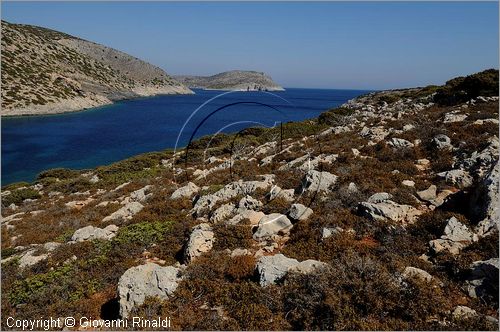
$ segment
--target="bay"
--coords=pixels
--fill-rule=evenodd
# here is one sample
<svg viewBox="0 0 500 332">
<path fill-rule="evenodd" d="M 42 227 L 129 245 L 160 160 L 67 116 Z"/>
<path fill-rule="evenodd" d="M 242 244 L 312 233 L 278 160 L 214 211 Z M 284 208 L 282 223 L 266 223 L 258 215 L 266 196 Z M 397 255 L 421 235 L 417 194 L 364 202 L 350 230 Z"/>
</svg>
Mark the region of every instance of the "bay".
<svg viewBox="0 0 500 332">
<path fill-rule="evenodd" d="M 85 169 L 107 164 L 142 153 L 185 146 L 191 137 L 195 138 L 221 131 L 226 133 L 235 132 L 247 127 L 264 126 L 270 127 L 280 122 L 299 121 L 316 117 L 330 108 L 336 107 L 355 97 L 370 91 L 357 90 L 308 89 L 291 88 L 278 92 L 227 92 L 204 90 L 195 90 L 195 95 L 167 95 L 119 101 L 114 104 L 78 112 L 53 115 L 12 117 L 2 118 L 1 129 L 2 142 L 1 147 L 1 175 L 2 185 L 20 181 L 33 181 L 40 172 L 48 169 L 62 167 L 76 169 Z"/>
</svg>

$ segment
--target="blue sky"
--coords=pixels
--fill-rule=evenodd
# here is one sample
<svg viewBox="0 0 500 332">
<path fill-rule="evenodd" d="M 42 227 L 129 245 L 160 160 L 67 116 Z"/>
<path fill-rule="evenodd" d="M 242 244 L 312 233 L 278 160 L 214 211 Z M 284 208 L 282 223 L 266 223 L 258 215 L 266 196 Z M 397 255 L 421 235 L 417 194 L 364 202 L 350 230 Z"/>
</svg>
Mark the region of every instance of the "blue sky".
<svg viewBox="0 0 500 332">
<path fill-rule="evenodd" d="M 146 60 L 161 67 L 171 74 L 194 74 L 207 75 L 233 69 L 263 70 L 285 87 L 299 87 L 379 89 L 439 84 L 455 76 L 469 74 L 488 68 L 498 68 L 498 2 L 477 3 L 449 2 L 399 2 L 363 3 L 359 2 L 297 3 L 190 3 L 154 2 L 144 3 L 122 2 L 50 3 L 8 2 L 2 1 L 2 19 L 12 22 L 38 25 L 55 29 L 86 39 L 110 46 Z"/>
</svg>

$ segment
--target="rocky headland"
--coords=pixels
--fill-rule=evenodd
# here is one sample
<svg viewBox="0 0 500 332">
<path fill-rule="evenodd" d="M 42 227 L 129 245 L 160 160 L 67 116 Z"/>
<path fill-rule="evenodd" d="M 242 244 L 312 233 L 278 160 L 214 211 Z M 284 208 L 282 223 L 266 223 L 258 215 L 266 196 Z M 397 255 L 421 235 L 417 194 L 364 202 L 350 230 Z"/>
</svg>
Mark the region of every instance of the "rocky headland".
<svg viewBox="0 0 500 332">
<path fill-rule="evenodd" d="M 58 169 L 42 172 L 35 183 L 19 183 L 2 188 L 2 314 L 19 318 L 81 316 L 108 319 L 137 315 L 145 317 L 170 316 L 173 329 L 270 330 L 498 330 L 499 222 L 498 70 L 491 70 L 447 81 L 446 85 L 371 93 L 322 114 L 318 119 L 284 124 L 282 138 L 279 128 L 249 128 L 236 135 L 221 134 L 208 148 L 209 136 L 192 143 L 187 158 L 186 151 L 149 153 L 91 170 L 81 171 Z"/>
<path fill-rule="evenodd" d="M 108 104 L 116 100 L 163 94 L 184 94 L 193 93 L 190 89 L 176 81 L 160 68 L 118 50 L 52 30 L 35 26 L 8 23 L 1 21 L 2 37 L 1 43 L 2 51 L 1 65 L 2 69 L 2 116 L 51 114 L 75 111 Z"/>
<path fill-rule="evenodd" d="M 191 88 L 200 88 L 214 90 L 250 91 L 283 91 L 283 88 L 273 81 L 271 77 L 262 72 L 250 71 L 233 70 L 210 76 L 174 76 L 175 79 Z"/>
</svg>

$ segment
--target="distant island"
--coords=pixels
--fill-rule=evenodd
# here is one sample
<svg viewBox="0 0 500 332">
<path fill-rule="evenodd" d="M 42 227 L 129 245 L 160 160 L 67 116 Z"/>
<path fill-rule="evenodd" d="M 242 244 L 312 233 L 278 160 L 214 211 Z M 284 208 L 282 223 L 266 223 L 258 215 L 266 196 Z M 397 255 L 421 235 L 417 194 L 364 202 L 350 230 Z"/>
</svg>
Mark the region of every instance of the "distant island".
<svg viewBox="0 0 500 332">
<path fill-rule="evenodd" d="M 75 111 L 108 104 L 118 100 L 162 94 L 189 94 L 193 93 L 190 89 L 175 80 L 160 68 L 120 51 L 53 30 L 35 26 L 9 23 L 2 20 L 1 28 L 2 34 L 2 56 L 1 60 L 2 74 L 1 80 L 2 84 L 2 115 L 28 115 L 51 114 Z"/>
<path fill-rule="evenodd" d="M 284 91 L 284 88 L 275 83 L 271 77 L 262 72 L 252 71 L 233 70 L 225 72 L 210 76 L 173 76 L 176 80 L 191 88 L 201 88 L 209 90 L 222 90 L 245 91 Z"/>
</svg>

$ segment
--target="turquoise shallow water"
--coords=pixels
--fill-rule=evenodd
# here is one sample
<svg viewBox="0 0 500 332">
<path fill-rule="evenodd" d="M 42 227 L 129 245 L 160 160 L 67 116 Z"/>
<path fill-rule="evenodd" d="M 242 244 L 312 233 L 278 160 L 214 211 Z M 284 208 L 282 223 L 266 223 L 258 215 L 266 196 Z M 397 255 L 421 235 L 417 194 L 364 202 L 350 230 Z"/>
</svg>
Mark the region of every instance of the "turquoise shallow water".
<svg viewBox="0 0 500 332">
<path fill-rule="evenodd" d="M 205 105 L 186 123 L 195 110 L 208 100 L 221 94 L 220 91 L 195 90 L 195 95 L 160 96 L 123 101 L 110 105 L 80 112 L 57 115 L 3 118 L 1 126 L 2 132 L 1 156 L 2 160 L 1 180 L 3 185 L 19 181 L 33 181 L 41 171 L 52 168 L 61 167 L 80 169 L 89 168 L 111 163 L 144 152 L 161 150 L 174 147 L 181 128 L 186 125 L 180 136 L 179 146 L 185 146 L 197 127 L 196 137 L 214 133 L 220 130 L 227 132 L 235 132 L 249 126 L 272 126 L 277 122 L 299 121 L 317 116 L 329 108 L 337 106 L 367 91 L 352 90 L 298 89 L 287 89 L 286 91 L 269 93 L 261 92 L 240 92 L 224 94 Z"/>
</svg>

